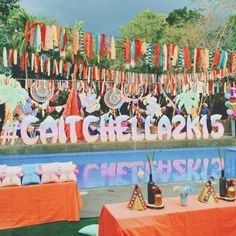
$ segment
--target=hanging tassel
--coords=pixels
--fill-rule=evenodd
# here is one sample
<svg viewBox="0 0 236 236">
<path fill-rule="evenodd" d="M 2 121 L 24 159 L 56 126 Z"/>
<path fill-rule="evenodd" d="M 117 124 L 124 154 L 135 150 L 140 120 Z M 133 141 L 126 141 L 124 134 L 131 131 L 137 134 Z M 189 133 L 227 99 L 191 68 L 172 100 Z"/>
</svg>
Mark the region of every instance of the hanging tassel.
<svg viewBox="0 0 236 236">
<path fill-rule="evenodd" d="M 72 49 L 74 54 L 77 55 L 77 53 L 79 49 L 79 34 L 77 30 L 75 29 L 73 29 L 72 32 Z"/>
<path fill-rule="evenodd" d="M 111 43 L 111 60 L 115 60 L 116 58 L 116 48 L 114 36 L 112 36 Z"/>
<path fill-rule="evenodd" d="M 213 68 L 217 67 L 219 65 L 220 55 L 221 57 L 221 52 L 218 48 L 215 52 L 213 59 Z"/>
<path fill-rule="evenodd" d="M 79 39 L 80 47 L 79 45 L 80 51 L 80 53 L 83 57 L 84 53 L 84 44 L 83 31 L 80 31 L 79 34 Z"/>
<path fill-rule="evenodd" d="M 88 55 L 88 34 L 85 32 L 83 32 L 83 37 L 84 49 L 84 53 L 87 57 Z"/>
<path fill-rule="evenodd" d="M 172 44 L 167 44 L 166 47 L 167 51 L 166 58 L 167 56 L 166 61 L 167 70 L 170 69 L 171 65 L 171 61 L 172 49 Z"/>
<path fill-rule="evenodd" d="M 44 58 L 41 54 L 40 59 L 40 72 L 43 73 L 44 71 L 43 67 L 44 69 Z"/>
<path fill-rule="evenodd" d="M 191 69 L 191 63 L 190 54 L 190 50 L 188 46 L 186 46 L 183 48 L 184 60 L 184 64 L 185 68 L 189 69 L 190 67 Z"/>
<path fill-rule="evenodd" d="M 49 43 L 49 50 L 52 50 L 53 48 L 53 41 L 54 37 L 53 26 L 50 26 L 50 30 Z"/>
<path fill-rule="evenodd" d="M 59 44 L 60 46 L 59 47 L 60 51 L 63 51 L 64 35 L 65 33 L 65 28 L 62 28 L 60 34 L 60 38 L 59 42 L 60 40 Z"/>
<path fill-rule="evenodd" d="M 34 69 L 34 53 L 32 53 L 31 56 L 31 71 L 35 70 Z"/>
<path fill-rule="evenodd" d="M 34 64 L 34 71 L 35 73 L 39 73 L 39 63 L 40 63 L 39 59 L 39 55 L 35 55 Z"/>
<path fill-rule="evenodd" d="M 64 61 L 60 60 L 59 65 L 59 74 L 62 75 L 63 71 L 63 62 Z"/>
<path fill-rule="evenodd" d="M 25 54 L 23 51 L 20 61 L 20 68 L 23 72 L 25 69 Z"/>
<path fill-rule="evenodd" d="M 153 63 L 155 67 L 158 67 L 159 66 L 159 62 L 160 50 L 158 42 L 157 44 L 156 42 L 154 50 Z"/>
<path fill-rule="evenodd" d="M 164 44 L 163 49 L 163 70 L 166 71 L 167 69 L 167 59 L 168 61 L 167 54 L 167 46 L 168 45 Z"/>
<path fill-rule="evenodd" d="M 39 52 L 41 51 L 41 42 L 42 44 L 41 35 L 41 31 L 40 24 L 37 24 L 36 28 L 37 27 L 36 42 L 36 51 Z"/>
<path fill-rule="evenodd" d="M 42 49 L 45 50 L 46 46 L 46 25 L 45 24 L 41 24 L 41 37 Z"/>
<path fill-rule="evenodd" d="M 60 74 L 59 73 L 58 67 L 58 63 L 56 59 L 54 59 L 53 62 L 53 73 L 56 75 Z"/>
<path fill-rule="evenodd" d="M 94 49 L 94 53 L 98 58 L 99 54 L 99 50 L 100 40 L 100 35 L 98 34 L 96 34 L 94 38 L 94 46 L 95 44 Z"/>
<path fill-rule="evenodd" d="M 151 61 L 152 55 L 152 45 L 149 43 L 147 43 L 146 46 L 146 51 L 145 49 L 146 53 L 145 51 L 146 57 L 146 64 L 151 66 L 149 67 L 152 67 L 152 59 Z"/>
<path fill-rule="evenodd" d="M 141 55 L 141 41 L 139 39 L 135 39 L 135 46 L 134 59 L 134 63 L 135 61 L 136 63 Z"/>
<path fill-rule="evenodd" d="M 105 34 L 101 34 L 101 40 L 100 45 L 99 56 L 102 56 L 105 51 Z"/>
<path fill-rule="evenodd" d="M 230 73 L 235 73 L 236 71 L 236 52 L 233 52 L 232 55 L 232 63 L 231 70 L 232 72 Z"/>
<path fill-rule="evenodd" d="M 175 67 L 176 66 L 177 66 L 178 55 L 178 51 L 179 49 L 177 45 L 172 44 L 172 52 L 171 61 L 171 65 Z"/>
<path fill-rule="evenodd" d="M 56 29 L 57 45 L 56 44 L 56 48 L 57 46 L 60 51 L 60 37 L 62 28 L 59 26 L 57 26 Z"/>
<path fill-rule="evenodd" d="M 72 75 L 72 80 L 76 80 L 76 76 L 78 71 L 78 66 L 76 63 L 74 66 L 73 77 Z"/>
<path fill-rule="evenodd" d="M 131 61 L 131 49 L 130 40 L 127 38 L 125 42 L 124 49 L 125 58 L 126 64 L 130 65 Z"/>
<path fill-rule="evenodd" d="M 28 45 L 29 36 L 30 22 L 28 19 L 25 24 L 24 36 L 25 38 L 26 45 Z"/>
<path fill-rule="evenodd" d="M 14 55 L 14 50 L 12 47 L 9 51 L 9 55 L 8 59 L 9 65 L 10 67 L 13 63 Z"/>
<path fill-rule="evenodd" d="M 54 25 L 53 24 L 51 29 L 53 33 L 53 47 L 58 47 L 59 41 L 58 43 L 57 32 L 57 27 Z"/>
<path fill-rule="evenodd" d="M 223 50 L 222 49 L 220 56 L 218 64 L 216 69 L 218 70 L 223 69 L 224 62 L 226 54 L 227 53 Z"/>
<path fill-rule="evenodd" d="M 183 47 L 180 47 L 179 54 L 179 59 L 178 68 L 181 69 L 184 67 L 184 54 Z"/>
<path fill-rule="evenodd" d="M 46 25 L 45 36 L 45 46 L 44 50 L 46 51 L 50 50 L 50 37 L 51 33 L 50 26 L 48 25 Z"/>
<path fill-rule="evenodd" d="M 34 36 L 35 31 L 34 27 L 35 29 L 34 24 L 32 24 L 30 30 L 30 47 L 33 48 L 34 44 Z"/>
<path fill-rule="evenodd" d="M 161 44 L 160 48 L 159 61 L 159 65 L 162 69 L 163 67 L 163 47 Z"/>
<path fill-rule="evenodd" d="M 88 57 L 89 59 L 93 59 L 93 37 L 92 33 L 89 34 L 88 43 Z"/>
<path fill-rule="evenodd" d="M 110 44 L 111 46 L 110 37 L 108 34 L 106 37 L 105 43 L 106 41 L 105 45 L 106 51 L 107 60 L 110 61 L 111 57 L 111 51 Z"/>
<path fill-rule="evenodd" d="M 223 52 L 225 53 L 224 61 L 222 63 L 222 69 L 226 69 L 226 67 L 229 55 L 227 51 Z"/>
<path fill-rule="evenodd" d="M 131 49 L 130 53 L 131 59 L 131 66 L 134 67 L 135 63 L 135 41 L 132 41 L 131 44 Z"/>
<path fill-rule="evenodd" d="M 50 76 L 51 72 L 50 70 L 51 66 L 51 62 L 49 57 L 47 63 L 47 75 Z"/>
<path fill-rule="evenodd" d="M 64 50 L 66 49 L 68 40 L 66 28 L 64 33 L 63 40 L 63 44 L 62 51 L 66 51 Z"/>
</svg>

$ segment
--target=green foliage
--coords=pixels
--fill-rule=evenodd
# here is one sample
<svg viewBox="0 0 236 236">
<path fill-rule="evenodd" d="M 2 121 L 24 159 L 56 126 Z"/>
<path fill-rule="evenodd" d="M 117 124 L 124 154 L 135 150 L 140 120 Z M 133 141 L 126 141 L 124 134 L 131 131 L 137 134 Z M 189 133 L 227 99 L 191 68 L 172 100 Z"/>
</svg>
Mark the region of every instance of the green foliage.
<svg viewBox="0 0 236 236">
<path fill-rule="evenodd" d="M 163 14 L 157 14 L 151 10 L 149 9 L 145 9 L 144 11 L 140 13 L 132 20 L 125 25 L 120 27 L 121 35 L 123 38 L 128 37 L 132 39 L 138 38 L 142 39 L 146 39 L 148 41 L 156 41 L 161 38 L 162 32 L 166 27 L 167 25 L 166 19 L 167 15 Z"/>
<path fill-rule="evenodd" d="M 228 35 L 227 33 L 223 40 L 226 41 L 228 38 L 228 41 L 226 45 L 225 44 L 226 49 L 227 47 L 234 50 L 236 49 L 236 14 L 235 14 L 231 16 L 230 15 L 229 30 Z"/>
<path fill-rule="evenodd" d="M 5 24 L 7 20 L 9 15 L 10 15 L 11 11 L 17 8 L 19 8 L 19 4 L 18 6 L 19 0 L 0 0 L 0 25 L 4 25 Z"/>
<path fill-rule="evenodd" d="M 151 158 L 149 153 L 147 151 L 146 156 L 146 158 L 148 162 L 150 174 L 152 174 L 152 168 L 153 162 L 155 158 L 155 154 L 153 151 L 152 157 L 153 158 Z"/>
<path fill-rule="evenodd" d="M 186 23 L 194 23 L 198 21 L 201 16 L 201 15 L 198 10 L 188 10 L 188 8 L 187 7 L 183 7 L 185 8 L 176 9 L 170 13 L 166 19 L 166 20 L 169 24 L 171 26 L 183 27 Z"/>
</svg>

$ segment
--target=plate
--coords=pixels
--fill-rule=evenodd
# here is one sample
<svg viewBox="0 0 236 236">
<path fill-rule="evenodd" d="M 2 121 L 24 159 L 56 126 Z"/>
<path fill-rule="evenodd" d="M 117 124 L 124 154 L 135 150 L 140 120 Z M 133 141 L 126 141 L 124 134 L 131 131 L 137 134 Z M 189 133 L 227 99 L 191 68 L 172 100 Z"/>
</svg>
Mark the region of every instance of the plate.
<svg viewBox="0 0 236 236">
<path fill-rule="evenodd" d="M 219 199 L 226 201 L 232 201 L 230 202 L 235 201 L 235 196 L 234 198 L 222 197 L 218 196 L 218 200 Z"/>
<path fill-rule="evenodd" d="M 147 204 L 147 208 L 159 210 L 157 209 L 164 209 L 164 205 L 162 204 L 161 206 L 157 206 L 153 204 Z"/>
</svg>

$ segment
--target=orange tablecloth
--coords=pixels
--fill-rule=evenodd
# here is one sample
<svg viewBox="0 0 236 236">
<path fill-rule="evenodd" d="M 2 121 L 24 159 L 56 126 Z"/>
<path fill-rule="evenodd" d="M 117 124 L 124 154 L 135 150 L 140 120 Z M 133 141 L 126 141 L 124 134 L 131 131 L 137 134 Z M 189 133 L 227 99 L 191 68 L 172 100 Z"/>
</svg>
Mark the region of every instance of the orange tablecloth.
<svg viewBox="0 0 236 236">
<path fill-rule="evenodd" d="M 164 199 L 165 209 L 161 210 L 153 210 L 149 209 L 142 211 L 132 211 L 127 208 L 127 203 L 108 204 L 103 206 L 100 217 L 99 228 L 99 236 L 157 236 L 161 235 L 166 236 L 224 236 L 224 235 L 231 236 L 236 236 L 236 202 L 228 202 L 220 201 L 215 204 L 205 204 L 198 201 L 196 196 L 190 196 L 188 199 L 188 207 L 181 207 L 179 198 L 174 198 Z"/>
<path fill-rule="evenodd" d="M 80 217 L 79 212 L 82 205 L 82 200 L 81 200 L 77 185 L 75 182 L 69 182 L 65 183 L 45 184 L 39 185 L 35 185 L 16 187 L 8 187 L 0 188 L 0 229 L 12 228 L 37 224 L 47 223 L 57 221 L 79 221 Z"/>
</svg>

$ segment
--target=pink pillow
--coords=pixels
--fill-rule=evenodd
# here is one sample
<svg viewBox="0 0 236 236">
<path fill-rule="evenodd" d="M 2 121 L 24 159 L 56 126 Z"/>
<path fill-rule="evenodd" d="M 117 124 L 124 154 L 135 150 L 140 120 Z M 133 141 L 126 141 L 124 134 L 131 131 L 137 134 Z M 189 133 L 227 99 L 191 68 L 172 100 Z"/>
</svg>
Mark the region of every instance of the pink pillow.
<svg viewBox="0 0 236 236">
<path fill-rule="evenodd" d="M 46 163 L 48 164 L 43 164 L 40 166 L 41 174 L 42 172 L 41 179 L 41 184 L 50 183 L 55 183 L 59 182 L 59 180 L 60 172 L 58 163 Z"/>
<path fill-rule="evenodd" d="M 3 177 L 3 175 L 6 175 L 4 173 L 6 169 L 7 165 L 0 165 L 0 182 Z"/>
<path fill-rule="evenodd" d="M 1 185 L 2 187 L 13 186 L 21 186 L 21 178 L 24 174 L 23 175 L 23 170 L 21 166 L 7 166 L 3 172 L 2 173 L 1 178 L 2 180 Z"/>
<path fill-rule="evenodd" d="M 72 181 L 77 182 L 77 178 L 76 176 L 78 173 L 78 169 L 76 165 L 71 162 L 66 162 L 68 163 L 58 163 L 59 165 L 60 172 L 61 174 L 59 178 L 59 182 L 63 182 Z"/>
</svg>

